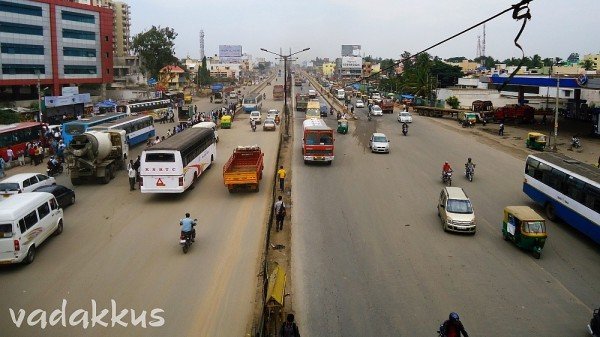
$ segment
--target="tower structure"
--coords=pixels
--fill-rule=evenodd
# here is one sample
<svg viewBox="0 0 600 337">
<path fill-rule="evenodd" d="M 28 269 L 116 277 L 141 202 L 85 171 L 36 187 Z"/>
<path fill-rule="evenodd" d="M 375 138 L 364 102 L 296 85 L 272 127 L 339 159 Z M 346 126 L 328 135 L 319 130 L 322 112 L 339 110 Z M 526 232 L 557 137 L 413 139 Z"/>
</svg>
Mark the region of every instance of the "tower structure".
<svg viewBox="0 0 600 337">
<path fill-rule="evenodd" d="M 199 35 L 199 40 L 200 56 L 200 60 L 202 60 L 203 59 L 205 55 L 204 42 L 204 31 L 202 30 L 200 30 Z"/>
</svg>

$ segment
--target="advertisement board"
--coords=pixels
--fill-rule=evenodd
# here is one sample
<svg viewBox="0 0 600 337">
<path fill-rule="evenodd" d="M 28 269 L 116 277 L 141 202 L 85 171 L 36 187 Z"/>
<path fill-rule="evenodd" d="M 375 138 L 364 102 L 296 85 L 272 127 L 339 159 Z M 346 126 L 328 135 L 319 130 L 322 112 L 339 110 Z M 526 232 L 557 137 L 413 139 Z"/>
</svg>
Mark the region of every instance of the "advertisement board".
<svg viewBox="0 0 600 337">
<path fill-rule="evenodd" d="M 342 45 L 342 50 L 341 55 L 342 57 L 347 56 L 356 56 L 356 57 L 360 56 L 361 48 L 361 46 L 359 45 Z"/>
<path fill-rule="evenodd" d="M 64 96 L 45 96 L 44 99 L 45 106 L 49 108 L 52 107 L 56 107 L 60 106 L 78 104 L 87 103 L 91 103 L 91 98 L 89 92 L 84 94 L 80 94 Z"/>
<path fill-rule="evenodd" d="M 242 46 L 240 45 L 219 45 L 219 58 L 240 58 L 242 55 Z"/>
<path fill-rule="evenodd" d="M 346 56 L 342 57 L 342 61 L 341 66 L 342 69 L 362 69 L 362 57 Z"/>
<path fill-rule="evenodd" d="M 73 86 L 70 86 L 66 87 L 62 87 L 62 96 L 66 96 L 75 95 L 79 94 L 79 87 Z"/>
</svg>

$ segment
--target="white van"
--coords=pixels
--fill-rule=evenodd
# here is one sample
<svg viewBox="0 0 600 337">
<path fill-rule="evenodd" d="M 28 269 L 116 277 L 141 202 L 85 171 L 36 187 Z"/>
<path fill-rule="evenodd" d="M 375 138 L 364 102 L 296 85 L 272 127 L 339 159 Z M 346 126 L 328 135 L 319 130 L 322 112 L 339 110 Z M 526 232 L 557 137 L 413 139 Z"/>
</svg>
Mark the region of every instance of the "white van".
<svg viewBox="0 0 600 337">
<path fill-rule="evenodd" d="M 13 195 L 3 201 L 0 210 L 0 264 L 23 263 L 28 264 L 34 261 L 36 248 L 52 234 L 60 234 L 63 230 L 63 211 L 52 194 L 44 192 L 32 192 Z"/>
<path fill-rule="evenodd" d="M 20 173 L 9 177 L 1 181 L 0 182 L 0 194 L 2 197 L 7 198 L 11 195 L 26 192 L 30 192 L 39 187 L 45 186 L 56 185 L 55 177 L 50 177 L 44 174 L 36 173 Z"/>
<path fill-rule="evenodd" d="M 217 129 L 217 125 L 213 122 L 200 122 L 198 123 L 193 125 L 192 127 L 195 128 L 204 128 L 213 130 L 214 132 L 215 141 L 217 142 L 219 141 Z"/>
<path fill-rule="evenodd" d="M 253 119 L 256 123 L 257 124 L 261 124 L 262 120 L 261 114 L 260 111 L 252 111 L 250 114 L 250 118 L 251 122 Z"/>
</svg>

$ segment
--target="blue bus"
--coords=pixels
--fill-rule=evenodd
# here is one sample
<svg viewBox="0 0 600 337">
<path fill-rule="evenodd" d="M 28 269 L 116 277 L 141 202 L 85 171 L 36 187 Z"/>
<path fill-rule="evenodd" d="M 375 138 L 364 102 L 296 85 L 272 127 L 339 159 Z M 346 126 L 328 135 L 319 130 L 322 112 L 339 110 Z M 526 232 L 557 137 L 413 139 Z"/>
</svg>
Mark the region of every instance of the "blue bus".
<svg viewBox="0 0 600 337">
<path fill-rule="evenodd" d="M 262 107 L 263 94 L 249 94 L 249 96 L 244 98 L 242 102 L 242 107 L 244 111 L 244 112 L 249 113 L 252 111 L 260 111 Z"/>
<path fill-rule="evenodd" d="M 528 156 L 526 161 L 523 191 L 537 203 L 544 207 L 547 218 L 553 221 L 559 218 L 595 241 L 600 244 L 600 171 L 596 167 L 556 153 L 542 153 Z"/>
<path fill-rule="evenodd" d="M 151 138 L 155 137 L 155 128 L 154 126 L 153 117 L 148 115 L 139 115 L 137 116 L 130 116 L 118 119 L 114 121 L 98 125 L 90 128 L 92 130 L 100 131 L 117 130 L 125 130 L 127 143 L 131 147 L 144 142 Z"/>
<path fill-rule="evenodd" d="M 92 127 L 116 120 L 128 116 L 123 112 L 121 113 L 109 113 L 101 115 L 97 115 L 90 118 L 82 119 L 68 122 L 63 124 L 62 131 L 62 137 L 64 144 L 68 146 L 74 135 L 78 135 L 82 134 Z"/>
</svg>

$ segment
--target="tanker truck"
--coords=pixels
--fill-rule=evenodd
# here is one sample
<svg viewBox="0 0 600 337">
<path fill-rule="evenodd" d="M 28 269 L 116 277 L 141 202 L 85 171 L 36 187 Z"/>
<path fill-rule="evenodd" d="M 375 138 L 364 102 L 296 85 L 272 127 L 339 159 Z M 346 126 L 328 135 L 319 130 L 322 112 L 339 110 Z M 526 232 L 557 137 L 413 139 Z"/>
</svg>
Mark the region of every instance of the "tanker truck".
<svg viewBox="0 0 600 337">
<path fill-rule="evenodd" d="M 73 139 L 65 151 L 65 156 L 72 184 L 77 185 L 81 184 L 82 180 L 88 178 L 95 178 L 101 183 L 106 184 L 114 177 L 117 170 L 125 168 L 125 162 L 128 155 L 128 146 L 126 142 L 126 132 L 123 130 L 116 130 L 112 131 L 88 131 L 82 134 L 73 136 Z"/>
</svg>

